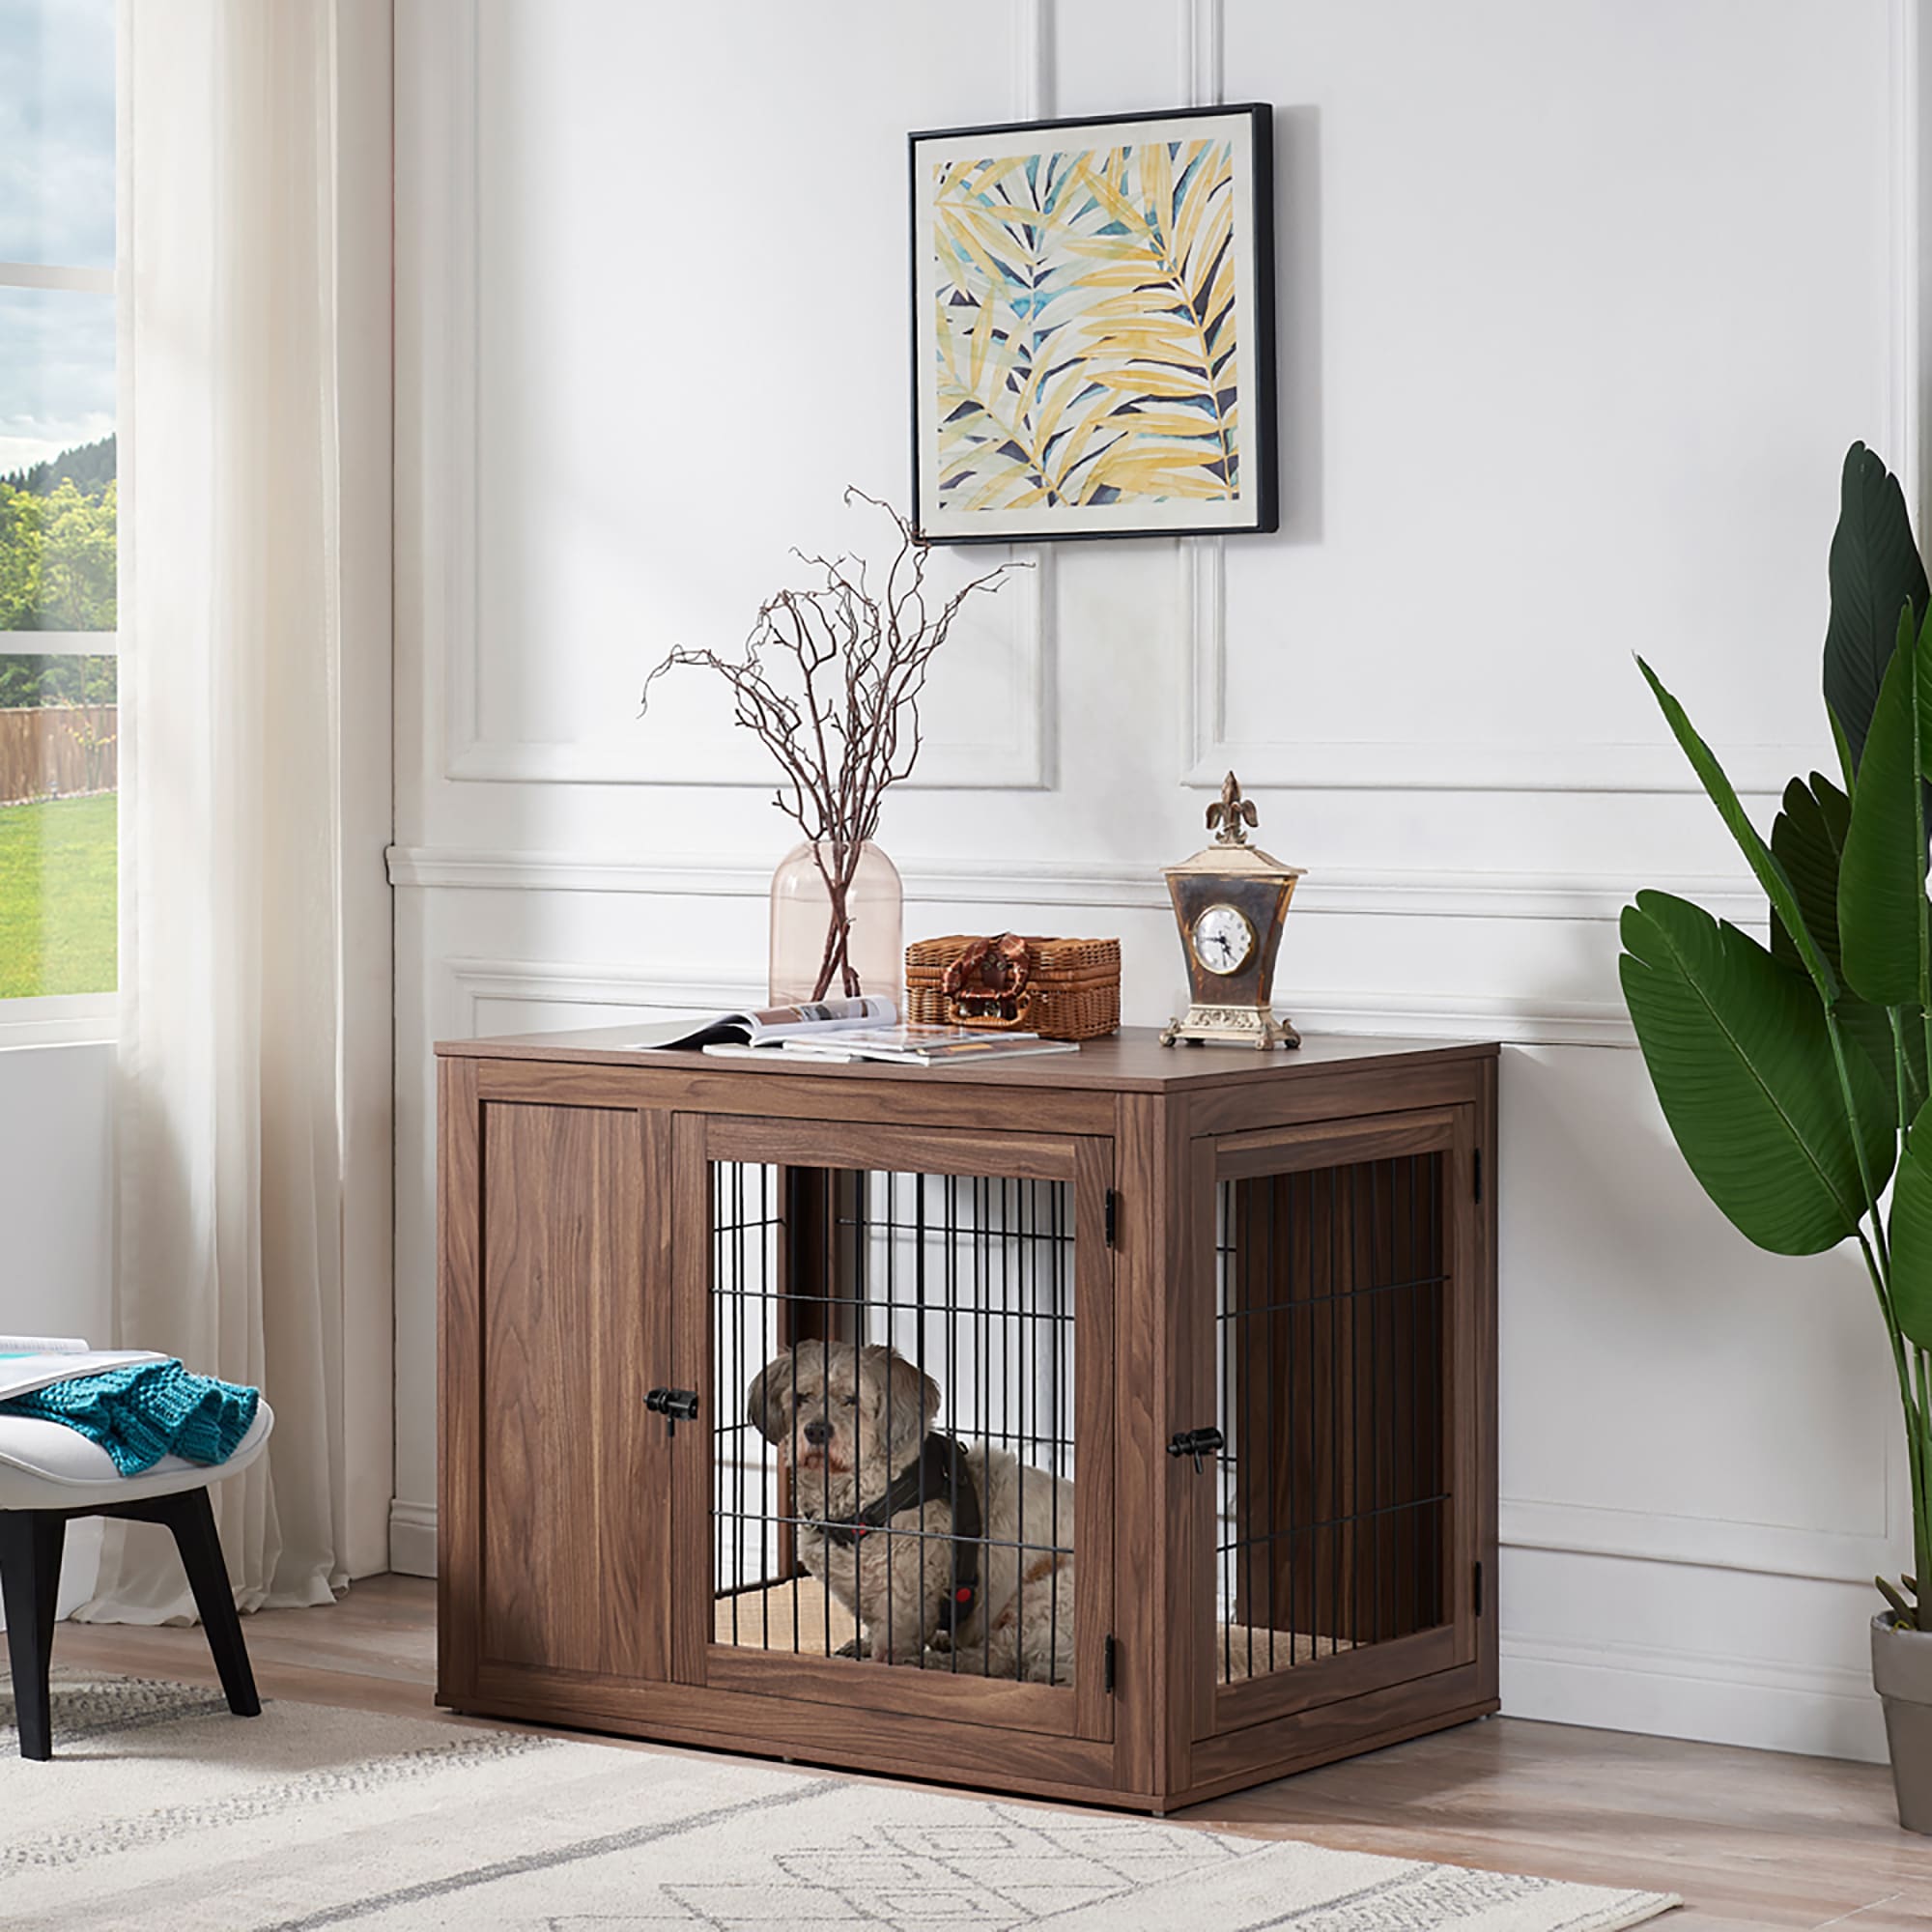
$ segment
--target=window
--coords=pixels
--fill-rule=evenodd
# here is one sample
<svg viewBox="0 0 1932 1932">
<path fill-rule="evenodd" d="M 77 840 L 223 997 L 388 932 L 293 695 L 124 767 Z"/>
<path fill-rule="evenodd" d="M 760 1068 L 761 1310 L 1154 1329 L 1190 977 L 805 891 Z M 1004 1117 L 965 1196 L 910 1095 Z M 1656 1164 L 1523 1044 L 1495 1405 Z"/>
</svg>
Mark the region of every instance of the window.
<svg viewBox="0 0 1932 1932">
<path fill-rule="evenodd" d="M 116 980 L 117 584 L 116 566 L 116 28 L 114 0 L 0 0 L 0 1002 L 35 1001 L 35 1007 L 0 1006 L 0 1030 L 27 1018 L 83 1024 L 109 1009 Z"/>
</svg>

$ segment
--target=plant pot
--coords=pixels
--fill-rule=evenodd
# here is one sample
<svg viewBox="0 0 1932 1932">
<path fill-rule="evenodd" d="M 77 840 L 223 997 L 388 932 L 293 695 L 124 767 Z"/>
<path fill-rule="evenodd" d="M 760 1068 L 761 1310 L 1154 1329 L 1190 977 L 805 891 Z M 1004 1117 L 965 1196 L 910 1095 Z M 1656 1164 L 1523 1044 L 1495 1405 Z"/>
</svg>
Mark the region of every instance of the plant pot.
<svg viewBox="0 0 1932 1932">
<path fill-rule="evenodd" d="M 1900 1826 L 1909 1831 L 1932 1835 L 1932 1633 L 1897 1629 L 1894 1613 L 1887 1611 L 1872 1618 L 1872 1670 L 1874 1686 L 1883 1699 Z"/>
</svg>

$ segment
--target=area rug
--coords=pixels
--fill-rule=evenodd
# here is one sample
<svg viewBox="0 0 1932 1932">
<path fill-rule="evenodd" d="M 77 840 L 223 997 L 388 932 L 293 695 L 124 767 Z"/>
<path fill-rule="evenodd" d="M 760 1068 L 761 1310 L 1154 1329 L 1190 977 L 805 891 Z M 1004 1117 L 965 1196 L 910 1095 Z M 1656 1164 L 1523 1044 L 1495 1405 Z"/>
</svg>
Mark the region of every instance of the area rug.
<svg viewBox="0 0 1932 1932">
<path fill-rule="evenodd" d="M 231 1719 L 217 1692 L 179 1684 L 63 1672 L 56 1677 L 54 1761 L 29 1764 L 14 1755 L 11 1704 L 0 1698 L 0 1924 L 45 1931 L 204 1927 L 239 1932 L 454 1927 L 527 1932 L 619 1932 L 619 1928 L 709 1928 L 722 1932 L 999 1932 L 1039 1926 L 1058 1932 L 1610 1932 L 1663 1913 L 1676 1899 L 1242 1838 L 1121 1816 L 1005 1804 L 710 1756 L 662 1754 L 512 1731 L 274 1701 L 253 1721 Z"/>
</svg>

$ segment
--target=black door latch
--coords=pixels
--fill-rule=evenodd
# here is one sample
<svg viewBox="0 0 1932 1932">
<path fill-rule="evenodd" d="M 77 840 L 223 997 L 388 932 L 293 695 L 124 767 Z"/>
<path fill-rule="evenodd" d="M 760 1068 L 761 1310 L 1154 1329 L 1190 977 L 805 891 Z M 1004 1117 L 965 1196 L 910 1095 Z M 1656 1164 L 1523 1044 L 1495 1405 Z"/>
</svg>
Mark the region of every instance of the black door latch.
<svg viewBox="0 0 1932 1932">
<path fill-rule="evenodd" d="M 1177 1433 L 1171 1439 L 1168 1448 L 1170 1455 L 1178 1458 L 1192 1456 L 1197 1471 L 1203 1468 L 1205 1456 L 1218 1452 L 1225 1446 L 1225 1438 L 1219 1428 L 1208 1427 Z"/>
<path fill-rule="evenodd" d="M 645 1404 L 647 1410 L 663 1414 L 667 1418 L 668 1434 L 674 1436 L 677 1421 L 696 1421 L 699 1411 L 698 1396 L 695 1391 L 671 1388 L 655 1388 L 646 1393 Z"/>
</svg>

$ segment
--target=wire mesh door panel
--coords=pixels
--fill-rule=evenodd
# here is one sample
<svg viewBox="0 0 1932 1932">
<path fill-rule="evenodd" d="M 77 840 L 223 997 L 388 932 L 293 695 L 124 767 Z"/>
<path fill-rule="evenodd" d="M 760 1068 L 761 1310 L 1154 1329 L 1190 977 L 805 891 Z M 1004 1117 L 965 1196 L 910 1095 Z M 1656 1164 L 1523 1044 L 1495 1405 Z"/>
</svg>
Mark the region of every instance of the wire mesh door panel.
<svg viewBox="0 0 1932 1932">
<path fill-rule="evenodd" d="M 806 1123 L 711 1123 L 692 1179 L 701 1192 L 703 1311 L 687 1331 L 705 1352 L 699 1387 L 705 1426 L 702 1679 L 707 1685 L 1095 1736 L 1111 1721 L 1095 1704 L 1111 1544 L 1111 1373 L 1107 1299 L 1094 1255 L 1104 1153 L 1092 1143 L 1009 1140 L 952 1145 L 942 1135 L 816 1133 Z"/>
<path fill-rule="evenodd" d="M 1235 1150 L 1212 1169 L 1203 1213 L 1212 1231 L 1212 1406 L 1222 1444 L 1212 1463 L 1208 1656 L 1199 1733 L 1229 1728 L 1448 1667 L 1469 1650 L 1458 1556 L 1459 1394 L 1457 1114 L 1449 1109 L 1393 1129 L 1379 1126 L 1338 1138 Z"/>
</svg>

